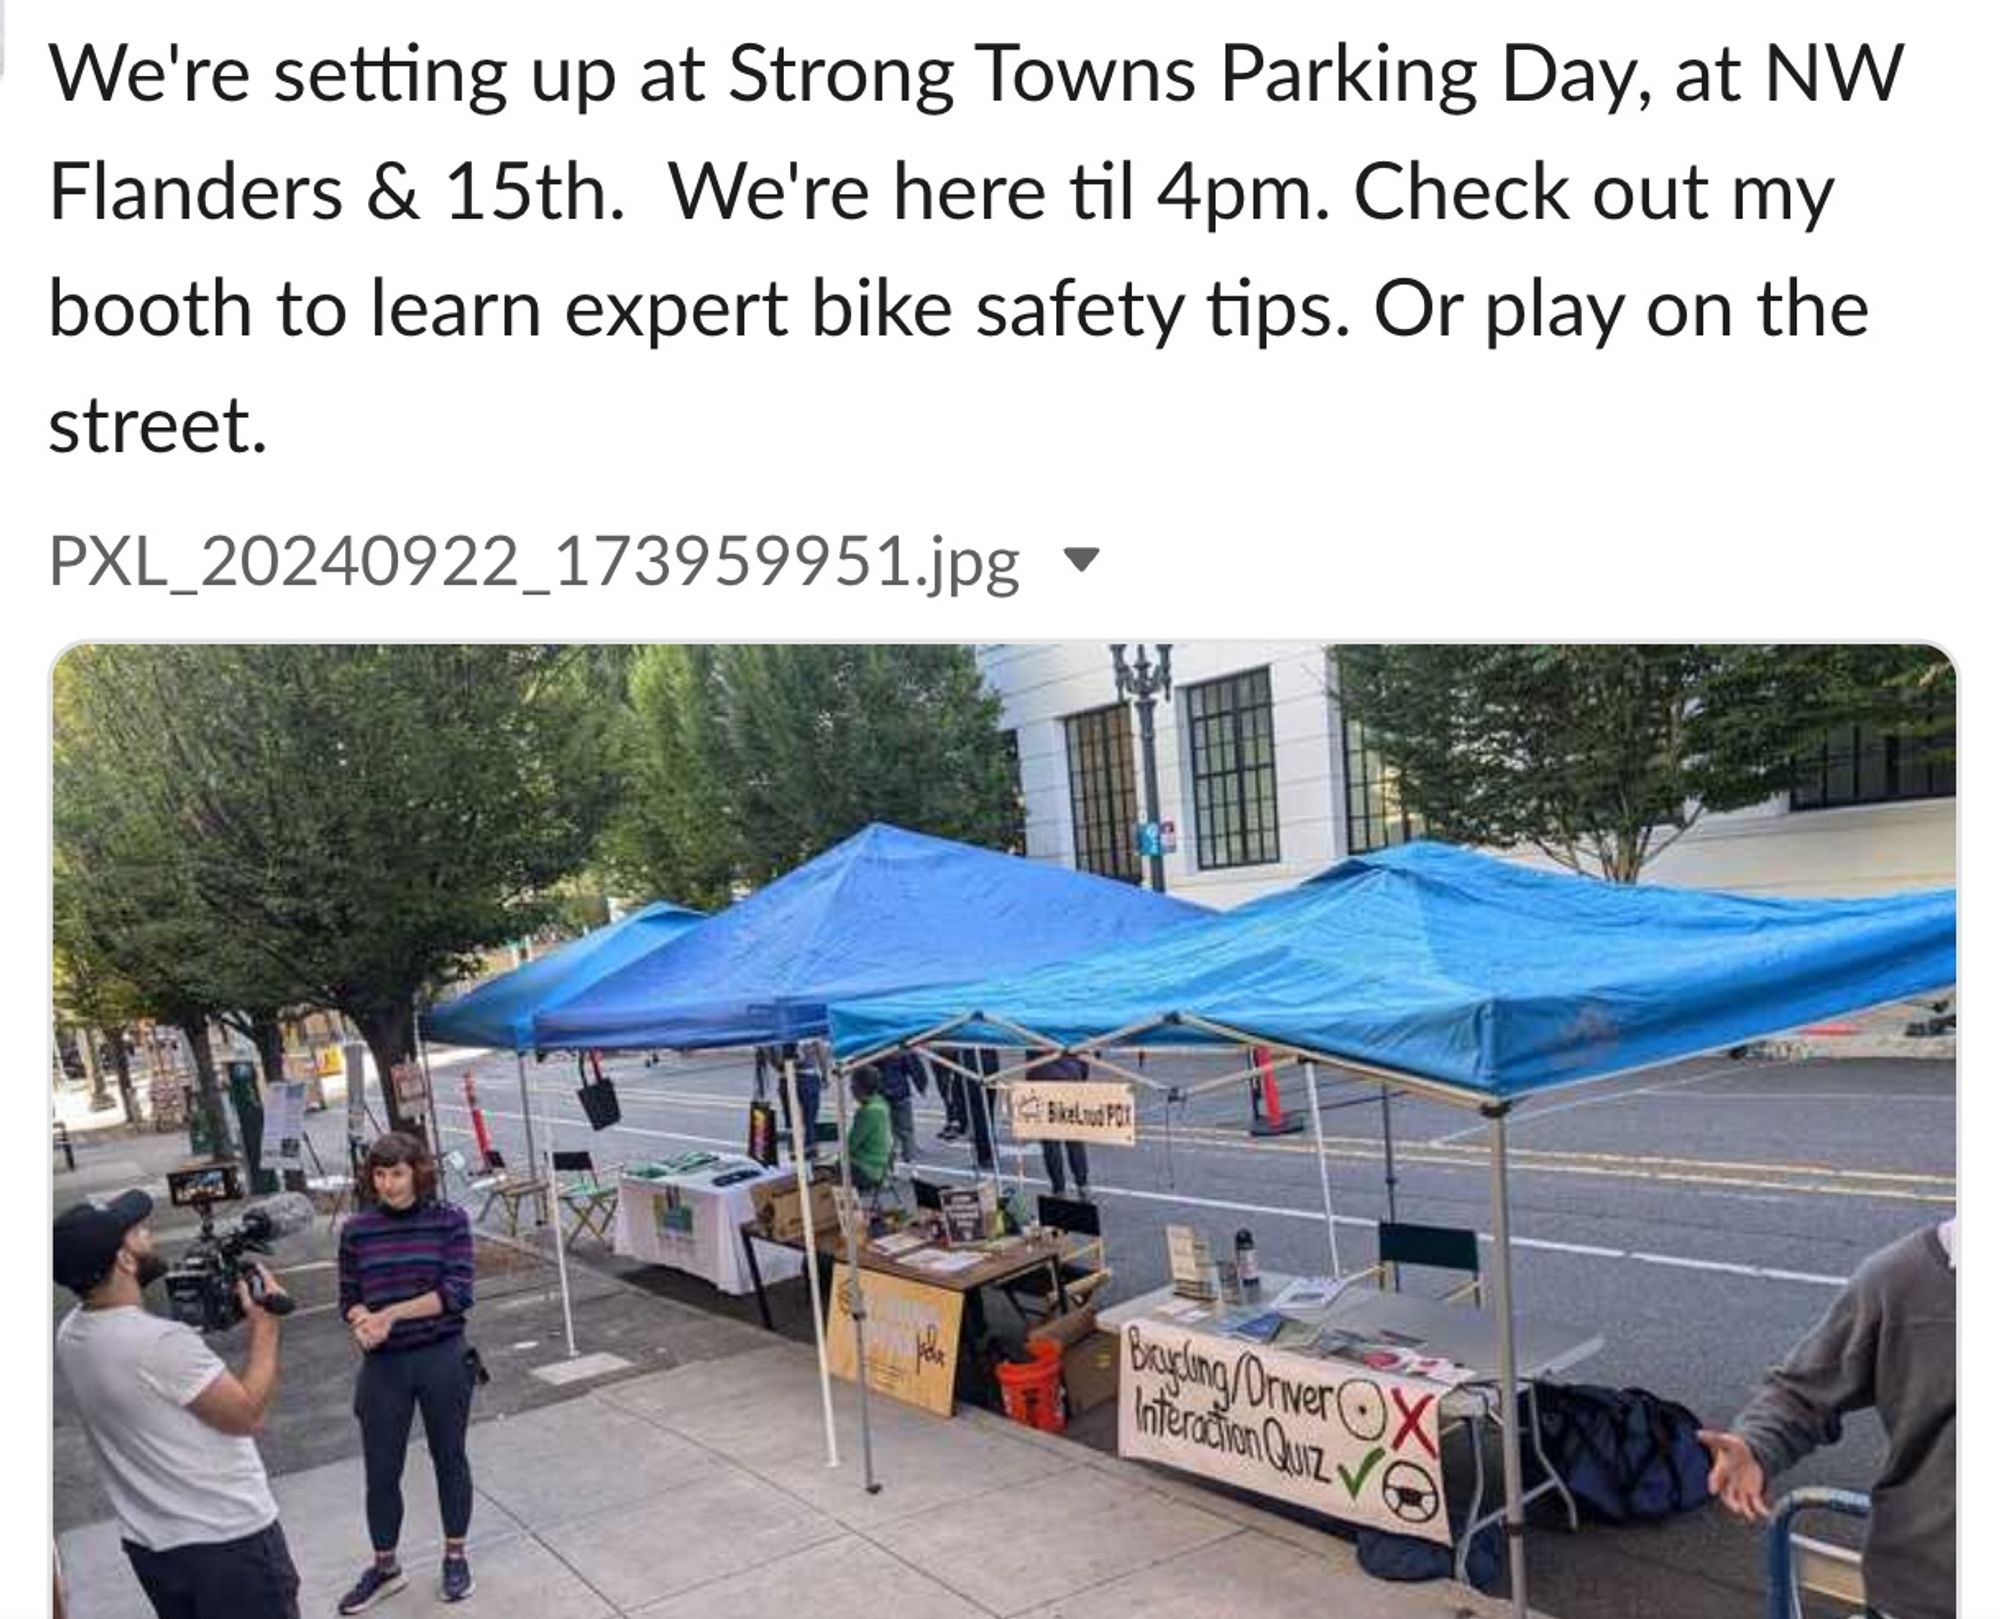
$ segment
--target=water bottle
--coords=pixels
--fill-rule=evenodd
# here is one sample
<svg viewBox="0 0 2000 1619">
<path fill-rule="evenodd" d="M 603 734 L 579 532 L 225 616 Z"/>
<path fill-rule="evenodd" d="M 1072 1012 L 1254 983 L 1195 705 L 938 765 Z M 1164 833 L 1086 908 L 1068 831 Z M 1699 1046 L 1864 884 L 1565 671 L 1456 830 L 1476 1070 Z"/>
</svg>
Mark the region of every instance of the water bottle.
<svg viewBox="0 0 2000 1619">
<path fill-rule="evenodd" d="M 1235 1238 L 1235 1248 L 1238 1274 L 1241 1282 L 1246 1291 L 1259 1285 L 1260 1275 L 1254 1237 L 1248 1228 L 1237 1231 Z"/>
</svg>

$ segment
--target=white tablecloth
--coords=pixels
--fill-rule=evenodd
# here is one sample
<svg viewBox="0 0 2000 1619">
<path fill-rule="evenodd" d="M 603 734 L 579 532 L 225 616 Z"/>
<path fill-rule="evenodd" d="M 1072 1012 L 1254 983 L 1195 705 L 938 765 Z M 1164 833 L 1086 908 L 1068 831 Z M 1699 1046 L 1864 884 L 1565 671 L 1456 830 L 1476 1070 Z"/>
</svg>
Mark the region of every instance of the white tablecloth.
<svg viewBox="0 0 2000 1619">
<path fill-rule="evenodd" d="M 754 1291 L 739 1236 L 741 1226 L 754 1217 L 751 1189 L 761 1182 L 793 1179 L 790 1169 L 766 1169 L 745 1157 L 725 1154 L 719 1161 L 684 1176 L 660 1179 L 621 1174 L 614 1237 L 615 1252 L 703 1277 L 723 1292 L 741 1296 Z M 803 1267 L 802 1255 L 767 1246 L 759 1260 L 767 1284 L 797 1275 Z M 713 1184 L 716 1176 L 743 1168 L 757 1168 L 758 1176 L 721 1188 Z"/>
</svg>

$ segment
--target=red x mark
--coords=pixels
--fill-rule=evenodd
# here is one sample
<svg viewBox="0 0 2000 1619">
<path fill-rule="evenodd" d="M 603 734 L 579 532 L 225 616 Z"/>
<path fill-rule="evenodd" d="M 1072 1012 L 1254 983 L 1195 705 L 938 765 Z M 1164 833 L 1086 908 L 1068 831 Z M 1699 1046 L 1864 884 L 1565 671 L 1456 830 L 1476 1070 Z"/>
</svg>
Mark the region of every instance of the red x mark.
<svg viewBox="0 0 2000 1619">
<path fill-rule="evenodd" d="M 1428 1393 L 1418 1396 L 1413 1404 L 1406 1403 L 1402 1390 L 1392 1386 L 1390 1392 L 1402 1420 L 1392 1442 L 1392 1447 L 1399 1452 L 1405 1440 L 1413 1434 L 1432 1458 L 1438 1457 L 1437 1447 L 1430 1437 L 1419 1427 L 1420 1419 L 1437 1396 Z"/>
</svg>

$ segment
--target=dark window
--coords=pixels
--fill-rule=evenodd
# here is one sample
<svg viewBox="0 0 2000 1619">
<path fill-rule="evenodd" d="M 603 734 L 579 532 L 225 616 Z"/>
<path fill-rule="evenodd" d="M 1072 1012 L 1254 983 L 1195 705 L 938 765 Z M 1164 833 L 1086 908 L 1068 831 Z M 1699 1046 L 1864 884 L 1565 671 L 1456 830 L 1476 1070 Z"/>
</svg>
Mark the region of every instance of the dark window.
<svg viewBox="0 0 2000 1619">
<path fill-rule="evenodd" d="M 1280 859 L 1277 795 L 1269 670 L 1260 669 L 1185 688 L 1182 696 L 1189 728 L 1197 864 L 1202 870 L 1272 863 Z"/>
<path fill-rule="evenodd" d="M 1077 869 L 1134 883 L 1141 881 L 1136 842 L 1137 811 L 1130 709 L 1123 703 L 1068 717 L 1064 720 Z"/>
<path fill-rule="evenodd" d="M 1853 805 L 1956 796 L 1954 737 L 1950 730 L 1902 731 L 1861 724 L 1835 728 L 1800 759 L 1797 781 L 1791 793 L 1791 809 L 1803 811 Z"/>
<path fill-rule="evenodd" d="M 1347 797 L 1347 853 L 1357 854 L 1410 841 L 1424 835 L 1423 821 L 1403 804 L 1395 772 L 1371 745 L 1360 722 L 1348 719 L 1344 724 L 1345 774 Z"/>
</svg>

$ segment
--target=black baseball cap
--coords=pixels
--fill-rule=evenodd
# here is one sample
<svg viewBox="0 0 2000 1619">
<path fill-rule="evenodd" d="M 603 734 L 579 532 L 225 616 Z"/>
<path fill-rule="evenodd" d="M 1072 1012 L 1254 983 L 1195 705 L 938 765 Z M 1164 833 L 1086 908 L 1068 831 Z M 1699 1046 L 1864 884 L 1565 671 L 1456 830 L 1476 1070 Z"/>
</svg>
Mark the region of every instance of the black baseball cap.
<svg viewBox="0 0 2000 1619">
<path fill-rule="evenodd" d="M 147 1193 L 133 1188 L 108 1201 L 93 1200 L 73 1205 L 56 1218 L 53 1231 L 54 1281 L 80 1294 L 89 1292 L 107 1276 L 129 1230 L 149 1219 L 154 1205 Z"/>
</svg>

